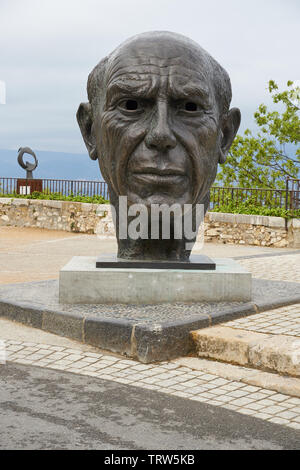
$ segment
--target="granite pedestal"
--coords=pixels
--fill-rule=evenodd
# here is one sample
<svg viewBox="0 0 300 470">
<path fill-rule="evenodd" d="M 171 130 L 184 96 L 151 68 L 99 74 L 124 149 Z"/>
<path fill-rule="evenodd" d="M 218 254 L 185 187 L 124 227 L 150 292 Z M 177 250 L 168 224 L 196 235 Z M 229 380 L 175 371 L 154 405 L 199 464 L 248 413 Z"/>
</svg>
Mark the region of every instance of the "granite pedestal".
<svg viewBox="0 0 300 470">
<path fill-rule="evenodd" d="M 66 304 L 152 304 L 180 302 L 222 302 L 226 301 L 247 302 L 251 300 L 251 274 L 235 261 L 231 259 L 215 259 L 216 270 L 169 269 L 123 268 L 96 268 L 96 257 L 74 257 L 60 272 L 59 283 L 59 302 Z"/>
</svg>

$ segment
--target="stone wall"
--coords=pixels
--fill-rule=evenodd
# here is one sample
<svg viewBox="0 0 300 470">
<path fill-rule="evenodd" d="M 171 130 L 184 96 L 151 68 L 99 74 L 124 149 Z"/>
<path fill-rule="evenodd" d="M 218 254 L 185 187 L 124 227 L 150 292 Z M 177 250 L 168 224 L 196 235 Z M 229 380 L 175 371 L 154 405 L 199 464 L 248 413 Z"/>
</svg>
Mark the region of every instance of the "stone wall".
<svg viewBox="0 0 300 470">
<path fill-rule="evenodd" d="M 205 241 L 209 242 L 228 243 L 233 244 L 262 246 L 283 248 L 284 247 L 293 246 L 294 236 L 289 236 L 290 228 L 286 231 L 284 218 L 276 217 L 250 215 L 236 214 L 216 213 L 211 212 L 206 215 L 205 222 Z M 291 222 L 289 222 L 288 226 L 291 226 Z"/>
<path fill-rule="evenodd" d="M 84 233 L 96 233 L 100 236 L 108 238 L 115 238 L 115 232 L 109 204 L 104 205 L 62 201 L 20 199 L 0 198 L 0 226 L 33 227 Z M 288 224 L 288 231 L 285 230 L 285 219 L 277 217 L 216 213 L 208 212 L 205 218 L 205 241 L 209 242 L 274 247 L 289 247 L 300 248 L 300 219 L 292 219 Z"/>
<path fill-rule="evenodd" d="M 97 230 L 100 234 L 114 236 L 114 228 L 109 204 L 95 204 L 74 202 L 50 200 L 39 200 L 0 198 L 0 226 L 32 227 L 66 231 L 73 232 L 89 233 L 93 234 Z"/>
</svg>

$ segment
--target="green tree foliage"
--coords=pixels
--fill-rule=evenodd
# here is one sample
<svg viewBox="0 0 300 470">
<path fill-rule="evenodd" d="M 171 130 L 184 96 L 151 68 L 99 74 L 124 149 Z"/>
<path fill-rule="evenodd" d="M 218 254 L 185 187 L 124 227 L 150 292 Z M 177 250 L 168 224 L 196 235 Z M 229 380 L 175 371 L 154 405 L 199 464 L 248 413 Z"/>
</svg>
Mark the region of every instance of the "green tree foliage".
<svg viewBox="0 0 300 470">
<path fill-rule="evenodd" d="M 249 129 L 244 132 L 244 136 L 238 135 L 233 143 L 226 162 L 223 166 L 216 179 L 217 185 L 224 186 L 230 186 L 284 189 L 286 177 L 299 178 L 300 160 L 300 150 L 299 146 L 300 136 L 299 105 L 300 101 L 300 87 L 295 87 L 292 81 L 287 81 L 287 89 L 280 92 L 277 84 L 273 81 L 269 81 L 268 89 L 274 103 L 279 105 L 280 111 L 269 111 L 264 104 L 260 105 L 254 117 L 259 130 L 255 137 Z"/>
</svg>

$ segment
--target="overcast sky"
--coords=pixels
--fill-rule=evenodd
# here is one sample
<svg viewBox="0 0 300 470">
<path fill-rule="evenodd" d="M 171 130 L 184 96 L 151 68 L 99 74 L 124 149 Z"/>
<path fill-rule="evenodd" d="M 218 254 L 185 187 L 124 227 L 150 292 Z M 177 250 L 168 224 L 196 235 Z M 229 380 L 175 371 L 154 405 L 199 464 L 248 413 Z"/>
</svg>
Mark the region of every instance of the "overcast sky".
<svg viewBox="0 0 300 470">
<path fill-rule="evenodd" d="M 129 37 L 141 32 L 155 30 L 167 30 L 181 33 L 195 40 L 223 65 L 230 75 L 233 89 L 233 105 L 241 108 L 243 118 L 241 132 L 247 127 L 254 129 L 252 115 L 261 102 L 269 103 L 266 86 L 269 79 L 274 79 L 284 85 L 287 81 L 300 79 L 299 56 L 300 0 L 85 0 L 0 0 L 0 80 L 6 81 L 6 105 L 0 105 L 0 148 L 16 149 L 22 146 L 29 146 L 35 149 L 67 152 L 86 153 L 75 117 L 79 103 L 86 100 L 86 82 L 88 74 L 100 59 Z"/>
</svg>

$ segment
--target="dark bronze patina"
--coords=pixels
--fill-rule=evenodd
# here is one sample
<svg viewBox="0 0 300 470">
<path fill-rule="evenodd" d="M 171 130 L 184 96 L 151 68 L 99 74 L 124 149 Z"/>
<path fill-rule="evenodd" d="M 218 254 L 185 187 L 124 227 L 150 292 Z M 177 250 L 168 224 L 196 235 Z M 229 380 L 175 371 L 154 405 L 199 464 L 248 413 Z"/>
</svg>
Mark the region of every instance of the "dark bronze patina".
<svg viewBox="0 0 300 470">
<path fill-rule="evenodd" d="M 128 40 L 100 62 L 89 75 L 87 87 L 89 103 L 81 103 L 76 116 L 90 156 L 93 160 L 98 159 L 102 175 L 108 184 L 111 204 L 117 209 L 116 232 L 118 238 L 118 196 L 128 196 L 128 206 L 140 202 L 150 209 L 151 204 L 192 204 L 193 212 L 197 204 L 204 204 L 206 211 L 209 201 L 209 191 L 217 172 L 218 162 L 223 164 L 240 124 L 240 111 L 236 108 L 230 109 L 231 95 L 231 86 L 228 74 L 209 54 L 196 43 L 185 37 L 171 32 L 151 32 L 138 35 Z M 118 257 L 128 259 L 163 260 L 188 260 L 191 250 L 186 248 L 186 238 L 178 240 L 171 236 L 171 240 L 118 239 Z"/>
</svg>

